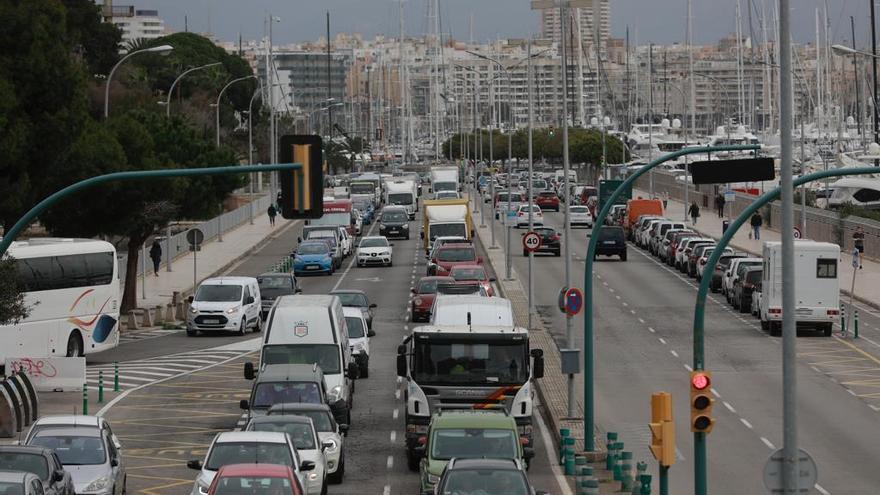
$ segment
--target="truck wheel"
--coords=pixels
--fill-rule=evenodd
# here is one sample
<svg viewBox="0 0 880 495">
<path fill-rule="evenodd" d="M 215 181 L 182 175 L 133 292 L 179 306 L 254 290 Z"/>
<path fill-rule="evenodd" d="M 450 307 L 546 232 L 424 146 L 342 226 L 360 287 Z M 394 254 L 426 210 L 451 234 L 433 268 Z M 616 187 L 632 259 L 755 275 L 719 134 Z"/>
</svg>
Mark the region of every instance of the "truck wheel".
<svg viewBox="0 0 880 495">
<path fill-rule="evenodd" d="M 625 251 L 620 254 L 620 259 L 622 262 L 626 262 L 627 260 L 627 254 Z"/>
<path fill-rule="evenodd" d="M 768 330 L 769 328 L 769 322 L 763 319 L 763 318 L 759 313 L 759 317 L 761 318 L 761 322 L 760 320 L 762 330 Z"/>
<path fill-rule="evenodd" d="M 782 332 L 781 322 L 770 321 L 769 324 L 769 331 L 771 336 L 781 336 Z"/>
<path fill-rule="evenodd" d="M 332 484 L 340 484 L 343 482 L 345 467 L 344 455 L 340 460 L 340 463 L 336 471 L 328 476 L 328 481 Z"/>
<path fill-rule="evenodd" d="M 825 324 L 823 329 L 824 333 L 824 336 L 829 337 L 833 336 L 832 335 L 833 327 L 833 323 L 829 323 Z"/>
</svg>

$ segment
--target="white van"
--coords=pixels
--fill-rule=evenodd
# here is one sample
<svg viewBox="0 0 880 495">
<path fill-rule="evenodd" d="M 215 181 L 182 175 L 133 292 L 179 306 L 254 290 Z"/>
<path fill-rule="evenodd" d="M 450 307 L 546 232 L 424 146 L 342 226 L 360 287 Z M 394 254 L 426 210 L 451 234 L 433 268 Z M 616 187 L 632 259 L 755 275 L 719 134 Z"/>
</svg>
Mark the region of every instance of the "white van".
<svg viewBox="0 0 880 495">
<path fill-rule="evenodd" d="M 255 333 L 262 329 L 260 288 L 257 279 L 252 277 L 219 277 L 205 280 L 199 286 L 194 295 L 190 297 L 190 307 L 186 316 L 186 332 L 188 336 L 195 336 L 200 332 L 225 331 L 235 331 L 242 335 L 251 327 Z"/>
<path fill-rule="evenodd" d="M 345 408 L 346 423 L 350 425 L 350 411 L 354 385 L 353 381 L 358 375 L 358 369 L 352 357 L 347 327 L 341 302 L 337 296 L 325 295 L 288 295 L 279 298 L 269 315 L 261 352 L 260 368 L 275 364 L 317 364 L 322 369 L 328 388 L 327 403 L 336 409 Z"/>
<path fill-rule="evenodd" d="M 514 320 L 512 306 L 510 300 L 499 297 L 485 297 L 477 295 L 436 295 L 432 310 L 430 324 L 434 326 L 501 326 L 510 327 L 514 326 Z"/>
<path fill-rule="evenodd" d="M 840 289 L 838 274 L 838 263 L 840 255 L 840 247 L 836 244 L 806 240 L 797 240 L 794 245 L 795 297 L 795 315 L 797 327 L 811 327 L 824 332 L 825 336 L 831 336 L 834 323 L 839 321 L 840 315 L 839 297 Z M 762 329 L 769 329 L 771 335 L 780 335 L 782 318 L 782 254 L 781 242 L 764 242 L 763 253 L 763 267 L 760 312 Z"/>
</svg>

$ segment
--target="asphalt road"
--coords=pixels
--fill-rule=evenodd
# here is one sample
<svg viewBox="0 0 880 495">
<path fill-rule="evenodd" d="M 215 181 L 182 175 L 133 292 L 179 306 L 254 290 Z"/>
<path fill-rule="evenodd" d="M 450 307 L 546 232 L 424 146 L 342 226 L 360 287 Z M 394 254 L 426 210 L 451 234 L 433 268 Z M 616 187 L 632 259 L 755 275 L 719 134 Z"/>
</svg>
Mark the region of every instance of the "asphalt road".
<svg viewBox="0 0 880 495">
<path fill-rule="evenodd" d="M 124 445 L 124 453 L 128 466 L 128 492 L 155 495 L 190 493 L 196 473 L 185 468 L 186 460 L 202 456 L 216 432 L 234 429 L 241 413 L 238 409 L 238 400 L 247 397 L 251 384 L 242 377 L 242 363 L 256 358 L 254 335 L 187 338 L 182 332 L 124 344 L 117 349 L 90 359 L 90 363 L 120 361 L 122 367 L 130 359 L 156 359 L 186 351 L 197 362 L 215 360 L 214 366 L 134 390 L 109 408 L 107 415 Z M 407 312 L 411 285 L 425 273 L 425 262 L 418 239 L 418 222 L 411 222 L 412 240 L 394 240 L 394 266 L 384 268 L 358 268 L 350 266 L 351 257 L 334 276 L 300 277 L 300 283 L 305 294 L 326 293 L 336 288 L 363 289 L 377 306 L 373 326 L 376 333 L 371 342 L 370 378 L 356 382 L 351 431 L 346 440 L 346 476 L 343 485 L 330 485 L 329 492 L 335 494 L 417 494 L 418 474 L 407 470 L 404 443 L 404 407 L 395 369 L 396 347 L 412 327 Z M 231 270 L 236 275 L 257 275 L 289 252 L 301 229 L 297 225 Z M 562 493 L 550 464 L 543 436 L 536 434 L 537 455 L 530 473 L 533 484 L 554 493 Z"/>
<path fill-rule="evenodd" d="M 595 399 L 598 426 L 606 430 L 617 431 L 637 460 L 646 460 L 657 479 L 656 465 L 649 452 L 650 393 L 658 391 L 672 392 L 679 459 L 670 472 L 671 493 L 693 492 L 692 436 L 689 430 L 688 373 L 692 358 L 692 329 L 696 284 L 631 245 L 627 263 L 601 257 L 595 265 L 595 344 L 597 391 Z M 712 493 L 764 493 L 761 474 L 766 459 L 774 449 L 782 447 L 781 391 L 781 341 L 768 336 L 753 317 L 733 312 L 718 294 L 707 303 L 706 328 L 706 368 L 713 372 L 716 424 L 709 437 L 709 482 Z M 819 472 L 817 493 L 875 494 L 880 476 L 873 461 L 880 452 L 880 393 L 880 359 L 871 343 L 804 335 L 798 338 L 798 406 L 800 446 L 814 456 Z M 565 277 L 561 258 L 543 255 L 534 260 L 535 307 L 560 344 L 565 342 L 565 319 L 555 308 L 557 293 Z M 587 229 L 572 230 L 573 285 L 583 287 Z M 513 230 L 514 269 L 525 280 L 528 259 L 521 256 L 520 231 Z M 576 346 L 583 349 L 583 315 L 572 320 Z M 545 212 L 545 223 L 561 229 L 564 215 Z M 504 235 L 498 226 L 497 242 L 504 243 Z M 578 391 L 582 391 L 582 375 L 578 375 Z"/>
</svg>

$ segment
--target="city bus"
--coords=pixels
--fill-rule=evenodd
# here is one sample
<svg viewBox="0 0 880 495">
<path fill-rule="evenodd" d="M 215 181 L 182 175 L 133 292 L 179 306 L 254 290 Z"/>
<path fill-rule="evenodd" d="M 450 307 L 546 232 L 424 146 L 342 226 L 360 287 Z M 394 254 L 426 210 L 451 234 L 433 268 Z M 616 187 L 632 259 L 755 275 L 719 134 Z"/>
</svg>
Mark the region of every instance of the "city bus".
<svg viewBox="0 0 880 495">
<path fill-rule="evenodd" d="M 12 243 L 7 253 L 14 260 L 24 296 L 24 301 L 30 312 L 28 317 L 17 323 L 0 326 L 0 365 L 5 364 L 6 358 L 78 357 L 115 348 L 119 342 L 118 328 L 120 299 L 117 257 L 115 247 L 108 242 L 85 239 L 42 238 Z"/>
</svg>

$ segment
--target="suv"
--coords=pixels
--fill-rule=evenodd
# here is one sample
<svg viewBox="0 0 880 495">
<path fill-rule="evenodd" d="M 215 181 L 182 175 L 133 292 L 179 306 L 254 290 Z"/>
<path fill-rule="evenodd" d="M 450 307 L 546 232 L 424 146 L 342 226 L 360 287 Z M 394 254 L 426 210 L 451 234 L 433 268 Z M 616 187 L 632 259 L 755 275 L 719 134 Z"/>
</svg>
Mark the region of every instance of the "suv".
<svg viewBox="0 0 880 495">
<path fill-rule="evenodd" d="M 443 472 L 450 460 L 466 458 L 513 459 L 528 462 L 534 455 L 533 449 L 525 447 L 521 444 L 515 419 L 504 413 L 479 411 L 441 411 L 433 416 L 428 427 L 425 446 L 417 447 L 415 456 L 409 458 L 411 469 L 418 468 L 420 472 L 420 492 L 424 495 L 433 494 L 434 485 L 438 483 Z"/>
<path fill-rule="evenodd" d="M 627 261 L 627 250 L 625 236 L 623 228 L 618 226 L 601 226 L 597 233 L 598 238 L 594 255 L 595 260 L 599 255 L 608 256 L 619 256 L 621 261 Z"/>
<path fill-rule="evenodd" d="M 379 235 L 389 238 L 398 237 L 396 238 L 410 239 L 409 224 L 409 216 L 404 206 L 387 206 L 382 211 L 379 224 L 380 230 Z"/>
<path fill-rule="evenodd" d="M 288 364 L 266 365 L 262 371 L 257 375 L 251 363 L 246 363 L 244 369 L 244 377 L 249 380 L 255 380 L 250 396 L 250 400 L 244 399 L 240 400 L 240 409 L 247 411 L 248 418 L 266 415 L 268 410 L 275 404 L 290 403 L 327 404 L 327 387 L 322 370 L 317 364 Z M 339 417 L 339 411 L 334 411 L 335 416 Z"/>
<path fill-rule="evenodd" d="M 274 303 L 277 298 L 286 295 L 294 295 L 302 292 L 293 273 L 278 273 L 271 272 L 262 274 L 257 277 L 258 284 L 261 294 L 261 302 L 262 318 L 265 319 Z"/>
</svg>

